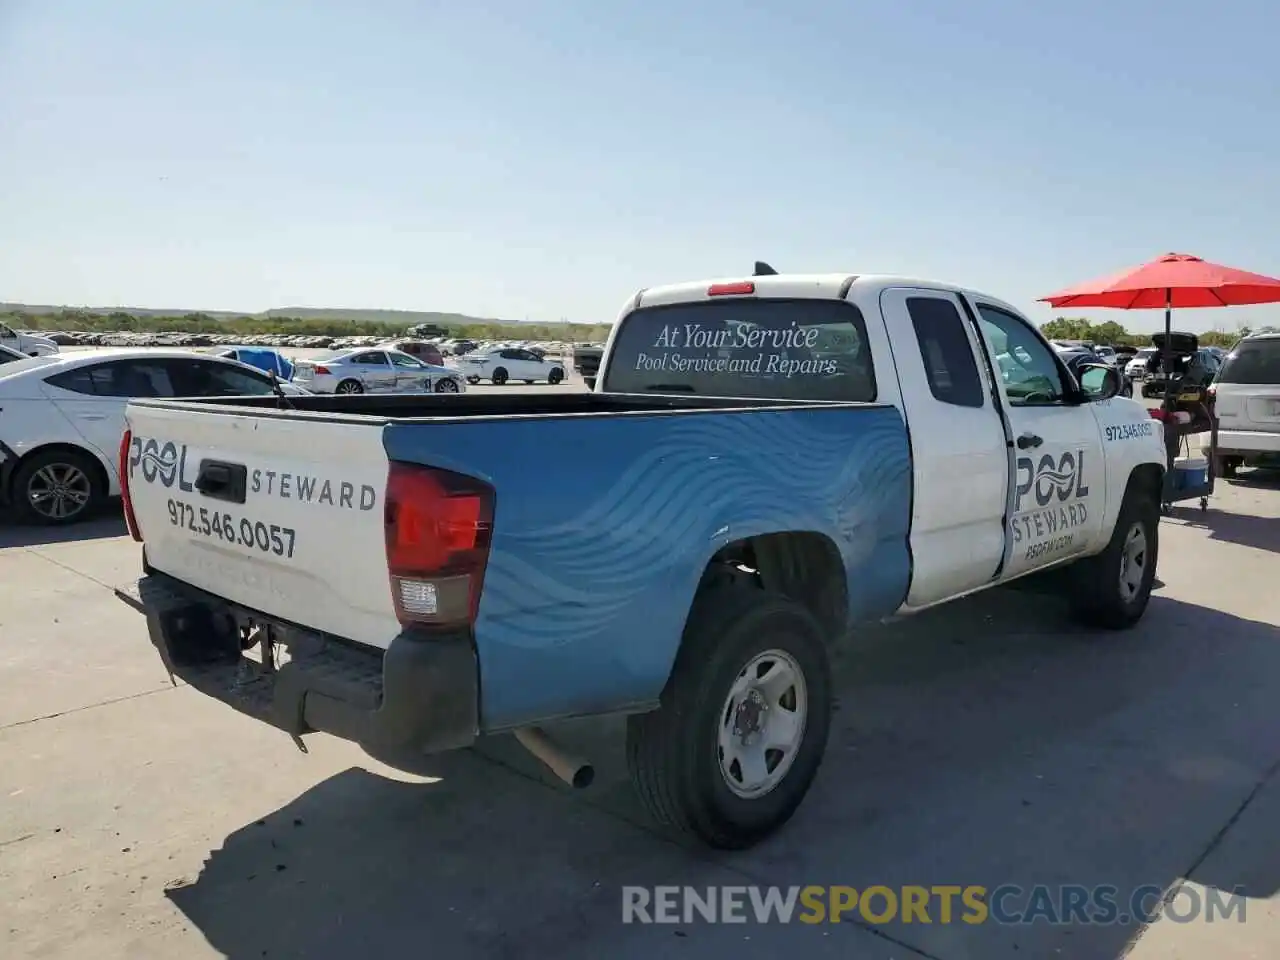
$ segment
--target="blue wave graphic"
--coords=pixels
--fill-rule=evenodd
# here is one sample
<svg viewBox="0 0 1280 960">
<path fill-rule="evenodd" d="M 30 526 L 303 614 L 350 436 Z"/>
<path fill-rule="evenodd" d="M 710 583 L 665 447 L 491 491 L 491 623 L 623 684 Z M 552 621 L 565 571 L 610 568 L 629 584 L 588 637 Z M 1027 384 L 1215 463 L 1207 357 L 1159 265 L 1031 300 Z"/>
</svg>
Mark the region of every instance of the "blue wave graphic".
<svg viewBox="0 0 1280 960">
<path fill-rule="evenodd" d="M 477 422 L 460 425 L 393 425 L 387 429 L 387 450 L 394 457 L 466 470 L 489 480 L 498 492 L 494 537 L 477 628 L 485 725 L 504 725 L 551 713 L 587 712 L 655 698 L 667 678 L 694 590 L 708 558 L 727 542 L 764 533 L 799 529 L 827 534 L 845 559 L 851 605 L 856 615 L 887 615 L 907 592 L 911 464 L 906 430 L 896 409 L 871 407 L 849 411 L 765 411 L 752 413 Z"/>
</svg>

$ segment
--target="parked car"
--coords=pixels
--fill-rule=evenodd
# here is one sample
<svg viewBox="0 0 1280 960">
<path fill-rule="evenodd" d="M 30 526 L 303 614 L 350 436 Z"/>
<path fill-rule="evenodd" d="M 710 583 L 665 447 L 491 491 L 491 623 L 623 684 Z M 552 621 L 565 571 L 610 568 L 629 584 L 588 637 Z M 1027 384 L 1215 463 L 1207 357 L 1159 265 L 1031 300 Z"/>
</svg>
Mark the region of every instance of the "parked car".
<svg viewBox="0 0 1280 960">
<path fill-rule="evenodd" d="M 597 375 L 603 351 L 603 347 L 597 344 L 579 343 L 572 348 L 572 361 L 575 371 L 585 379 L 589 389 L 594 389 Z"/>
<path fill-rule="evenodd" d="M 1228 355 L 1209 389 L 1220 426 L 1217 451 L 1217 475 L 1232 477 L 1240 466 L 1280 467 L 1280 333 L 1250 335 L 1237 342 Z"/>
<path fill-rule="evenodd" d="M 1157 353 L 1155 347 L 1144 347 L 1139 349 L 1127 363 L 1125 367 L 1125 374 L 1132 380 L 1143 380 L 1147 376 L 1149 360 Z"/>
<path fill-rule="evenodd" d="M 0 322 L 0 345 L 28 356 L 38 356 L 59 353 L 59 348 L 52 339 L 31 334 L 16 331 L 5 323 Z"/>
<path fill-rule="evenodd" d="M 4 364 L 19 361 L 29 360 L 29 356 L 6 346 L 0 346 L 0 364 Z"/>
<path fill-rule="evenodd" d="M 446 366 L 444 357 L 440 349 L 436 344 L 418 340 L 405 340 L 390 341 L 379 345 L 381 349 L 396 350 L 408 354 L 427 364 L 440 367 Z"/>
<path fill-rule="evenodd" d="M 547 360 L 523 348 L 507 348 L 484 352 L 478 351 L 467 355 L 460 361 L 459 368 L 465 375 L 468 381 L 473 384 L 487 379 L 497 387 L 511 380 L 521 380 L 530 384 L 543 380 L 555 386 L 565 379 L 564 365 L 558 361 Z"/>
<path fill-rule="evenodd" d="M 452 368 L 427 364 L 400 351 L 377 348 L 357 348 L 330 352 L 295 363 L 294 380 L 314 393 L 341 394 L 426 392 L 447 393 L 460 393 L 466 390 L 464 376 Z"/>
<path fill-rule="evenodd" d="M 269 395 L 275 391 L 270 376 L 239 362 L 188 351 L 101 348 L 33 358 L 0 367 L 0 505 L 8 506 L 21 522 L 64 525 L 90 515 L 106 498 L 119 494 L 118 447 L 124 428 L 126 403 L 133 397 L 222 396 Z M 304 396 L 305 391 L 283 383 L 280 389 L 290 396 Z"/>
<path fill-rule="evenodd" d="M 245 347 L 241 346 L 217 351 L 213 355 L 239 361 L 269 373 L 273 372 L 282 380 L 288 381 L 293 377 L 294 364 L 277 349 L 257 347 Z"/>
<path fill-rule="evenodd" d="M 130 531 L 146 546 L 146 575 L 118 593 L 147 614 L 151 639 L 173 672 L 197 690 L 297 736 L 319 730 L 350 739 L 395 766 L 508 731 L 575 787 L 590 782 L 590 763 L 570 756 L 541 725 L 560 718 L 627 713 L 627 759 L 642 798 L 660 821 L 716 847 L 747 847 L 780 827 L 804 799 L 824 754 L 835 699 L 829 658 L 850 629 L 1070 564 L 1057 588 L 1088 623 L 1122 630 L 1143 617 L 1156 573 L 1159 501 L 1166 461 L 1163 439 L 1143 405 L 1116 397 L 1121 379 L 1113 367 L 1091 366 L 1076 380 L 1032 323 L 1003 301 L 939 282 L 843 274 L 759 277 L 648 288 L 628 299 L 604 352 L 596 393 L 299 399 L 291 411 L 264 399 L 130 403 L 125 441 Z M 144 465 L 161 449 L 237 480 L 236 493 L 177 492 Z M 272 671 L 278 645 L 291 659 Z"/>
</svg>

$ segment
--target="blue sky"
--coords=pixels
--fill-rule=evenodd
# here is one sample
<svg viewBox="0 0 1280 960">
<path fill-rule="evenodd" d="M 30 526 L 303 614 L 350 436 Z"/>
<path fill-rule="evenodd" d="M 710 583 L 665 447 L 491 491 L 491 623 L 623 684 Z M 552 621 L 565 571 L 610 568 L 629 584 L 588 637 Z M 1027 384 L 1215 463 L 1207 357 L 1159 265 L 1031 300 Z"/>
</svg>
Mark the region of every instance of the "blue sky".
<svg viewBox="0 0 1280 960">
<path fill-rule="evenodd" d="M 1280 6 L 1260 0 L 1035 3 L 988 0 L 884 3 L 582 0 L 304 0 L 0 0 L 0 301 L 247 310 L 295 305 L 434 309 L 533 320 L 609 321 L 640 286 L 746 272 L 758 257 L 781 269 L 901 273 L 955 280 L 1012 300 L 1039 322 L 1054 315 L 1035 296 L 1175 250 L 1265 273 L 1280 274 L 1280 76 L 1275 52 Z M 1182 312 L 1183 329 L 1277 321 L 1280 307 Z M 1092 316 L 1151 331 L 1162 321 L 1157 312 L 1097 312 Z"/>
</svg>

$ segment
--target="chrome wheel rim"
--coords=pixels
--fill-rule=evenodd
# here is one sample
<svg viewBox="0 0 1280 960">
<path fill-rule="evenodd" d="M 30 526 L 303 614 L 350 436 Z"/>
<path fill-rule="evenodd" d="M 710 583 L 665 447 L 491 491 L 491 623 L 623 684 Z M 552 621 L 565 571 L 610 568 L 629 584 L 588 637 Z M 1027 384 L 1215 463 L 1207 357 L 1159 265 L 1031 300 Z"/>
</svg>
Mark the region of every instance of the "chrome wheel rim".
<svg viewBox="0 0 1280 960">
<path fill-rule="evenodd" d="M 49 464 L 34 472 L 27 486 L 27 498 L 31 509 L 45 518 L 57 520 L 67 519 L 81 512 L 89 503 L 92 492 L 91 480 L 84 471 L 72 464 Z"/>
<path fill-rule="evenodd" d="M 1121 597 L 1127 602 L 1132 602 L 1138 595 L 1144 578 L 1147 562 L 1147 540 L 1144 526 L 1140 523 L 1134 523 L 1127 533 L 1121 555 L 1121 564 L 1119 577 Z"/>
<path fill-rule="evenodd" d="M 437 383 L 436 388 L 436 392 L 447 393 L 458 393 L 458 386 L 452 379 L 445 379 Z"/>
<path fill-rule="evenodd" d="M 343 383 L 338 385 L 336 392 L 342 394 L 353 394 L 359 392 L 359 384 L 353 383 Z"/>
<path fill-rule="evenodd" d="M 739 672 L 725 700 L 720 716 L 717 747 L 721 775 L 731 792 L 744 799 L 756 799 L 774 790 L 785 777 L 793 764 L 804 736 L 808 710 L 807 687 L 801 667 L 789 653 L 774 649 L 757 655 Z"/>
</svg>

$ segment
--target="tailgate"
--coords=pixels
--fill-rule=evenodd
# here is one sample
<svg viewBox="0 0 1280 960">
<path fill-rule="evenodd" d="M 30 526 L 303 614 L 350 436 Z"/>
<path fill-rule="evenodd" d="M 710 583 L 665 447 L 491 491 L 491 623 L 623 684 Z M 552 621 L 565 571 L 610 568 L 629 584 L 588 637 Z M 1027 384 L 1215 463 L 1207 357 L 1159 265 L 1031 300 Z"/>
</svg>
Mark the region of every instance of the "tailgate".
<svg viewBox="0 0 1280 960">
<path fill-rule="evenodd" d="M 1251 388 L 1244 398 L 1246 419 L 1262 429 L 1280 431 L 1280 386 Z"/>
<path fill-rule="evenodd" d="M 387 573 L 383 521 L 383 500 L 388 470 L 381 422 L 282 417 L 130 403 L 125 417 L 132 434 L 126 467 L 131 501 L 150 567 L 205 591 L 284 620 L 384 649 L 399 631 Z"/>
</svg>

